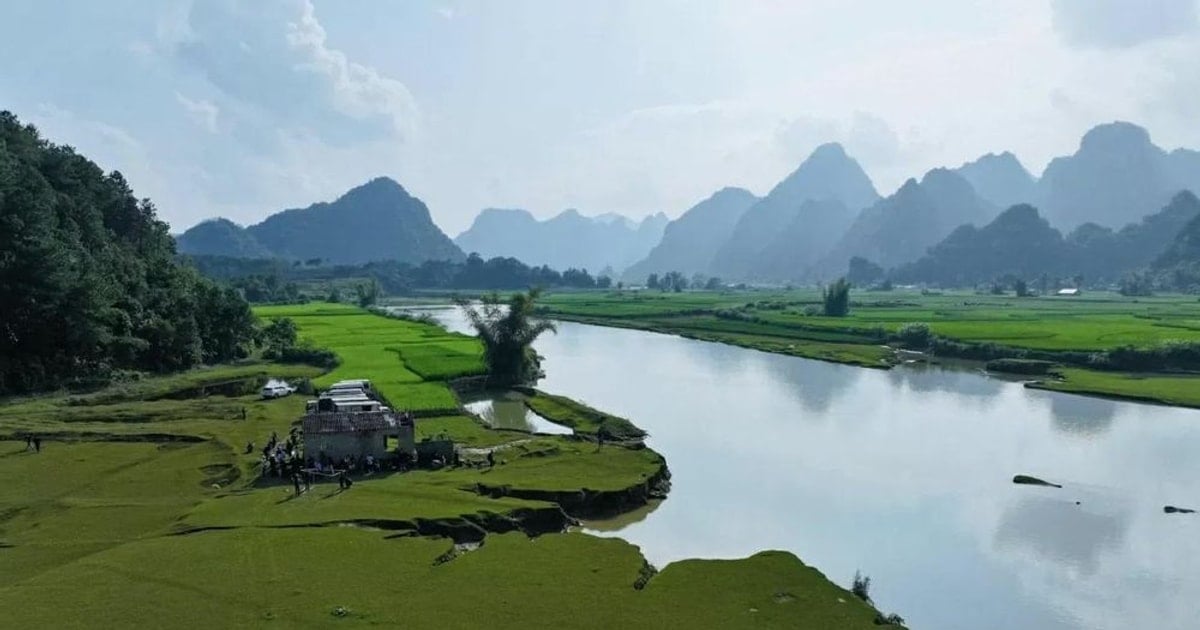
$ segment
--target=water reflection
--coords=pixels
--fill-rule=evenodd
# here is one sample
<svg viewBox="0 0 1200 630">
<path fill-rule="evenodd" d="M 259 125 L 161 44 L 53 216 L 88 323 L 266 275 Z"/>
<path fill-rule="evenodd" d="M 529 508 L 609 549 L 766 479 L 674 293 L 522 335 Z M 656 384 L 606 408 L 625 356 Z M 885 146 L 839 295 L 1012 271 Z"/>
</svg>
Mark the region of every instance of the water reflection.
<svg viewBox="0 0 1200 630">
<path fill-rule="evenodd" d="M 465 397 L 464 406 L 467 410 L 476 415 L 485 423 L 492 428 L 551 434 L 566 435 L 573 434 L 573 429 L 553 423 L 530 410 L 517 394 L 505 392 L 483 392 Z"/>
<path fill-rule="evenodd" d="M 873 578 L 873 596 L 883 609 L 901 613 L 915 629 L 1192 628 L 1200 589 L 1194 558 L 1200 556 L 1200 519 L 1163 515 L 1162 505 L 1190 505 L 1200 493 L 1200 412 L 1027 390 L 1020 384 L 946 366 L 907 366 L 888 371 L 860 369 L 641 332 L 562 323 L 558 333 L 538 340 L 547 377 L 539 386 L 629 418 L 650 432 L 650 444 L 666 456 L 673 474 L 671 496 L 652 512 L 614 533 L 639 546 L 655 566 L 690 557 L 742 557 L 766 548 L 789 549 L 842 585 L 859 569 Z M 1053 493 L 1010 483 L 1018 472 L 1055 480 L 1067 486 Z M 454 329 L 457 313 L 443 312 Z"/>
<path fill-rule="evenodd" d="M 1065 433 L 1085 437 L 1102 433 L 1111 427 L 1118 409 L 1118 404 L 1111 400 L 1080 396 L 1066 396 L 1046 395 L 1055 427 Z"/>
<path fill-rule="evenodd" d="M 1001 549 L 1025 550 L 1034 553 L 1041 559 L 1067 566 L 1083 576 L 1090 576 L 1096 573 L 1101 563 L 1101 554 L 1122 547 L 1129 522 L 1129 515 L 1122 510 L 1113 511 L 1111 505 L 1089 501 L 1045 496 L 1021 497 L 1004 512 L 998 525 L 995 541 Z"/>
</svg>

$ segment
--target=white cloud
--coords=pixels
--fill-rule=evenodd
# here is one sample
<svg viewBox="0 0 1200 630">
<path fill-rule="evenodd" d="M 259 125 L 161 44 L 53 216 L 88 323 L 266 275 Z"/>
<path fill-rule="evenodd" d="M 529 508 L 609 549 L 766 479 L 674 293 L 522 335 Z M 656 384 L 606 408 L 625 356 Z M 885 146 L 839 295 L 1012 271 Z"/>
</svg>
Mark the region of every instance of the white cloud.
<svg viewBox="0 0 1200 630">
<path fill-rule="evenodd" d="M 216 133 L 218 129 L 219 108 L 211 102 L 204 100 L 193 100 L 176 91 L 176 98 L 187 114 L 194 122 L 210 133 Z"/>
<path fill-rule="evenodd" d="M 1081 47 L 1110 48 L 1127 48 L 1155 40 L 1195 31 L 1198 25 L 1197 0 L 1051 0 L 1054 28 L 1068 44 Z"/>
<path fill-rule="evenodd" d="M 346 54 L 329 46 L 325 30 L 315 16 L 313 5 L 307 0 L 275 0 L 247 3 L 230 0 L 218 0 L 193 3 L 184 37 L 175 46 L 175 54 L 185 67 L 196 71 L 226 99 L 236 101 L 238 113 L 247 119 L 246 123 L 284 127 L 345 146 L 386 135 L 403 142 L 416 129 L 417 105 L 402 82 L 382 75 L 373 68 L 351 61 Z"/>
</svg>

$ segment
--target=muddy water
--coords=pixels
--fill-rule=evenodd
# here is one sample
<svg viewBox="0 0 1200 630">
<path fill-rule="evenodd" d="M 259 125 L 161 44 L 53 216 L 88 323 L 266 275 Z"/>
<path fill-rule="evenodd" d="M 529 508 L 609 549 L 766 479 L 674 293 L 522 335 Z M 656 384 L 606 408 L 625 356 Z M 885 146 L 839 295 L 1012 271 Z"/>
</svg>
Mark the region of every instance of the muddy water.
<svg viewBox="0 0 1200 630">
<path fill-rule="evenodd" d="M 962 368 L 904 367 L 885 372 L 823 363 L 650 333 L 565 323 L 537 344 L 548 376 L 539 386 L 629 418 L 651 433 L 651 445 L 666 456 L 674 477 L 669 499 L 628 523 L 604 524 L 595 534 L 619 536 L 638 545 L 657 567 L 682 558 L 735 558 L 764 549 L 788 549 L 844 586 L 857 569 L 872 577 L 872 595 L 881 609 L 903 615 L 914 629 L 1196 628 L 1200 605 L 1200 515 L 1164 515 L 1163 505 L 1200 508 L 1200 412 L 1040 392 Z M 1062 484 L 1062 489 L 1014 485 L 1010 479 L 1021 472 Z M 461 318 L 452 311 L 440 312 L 451 327 L 462 329 Z"/>
</svg>

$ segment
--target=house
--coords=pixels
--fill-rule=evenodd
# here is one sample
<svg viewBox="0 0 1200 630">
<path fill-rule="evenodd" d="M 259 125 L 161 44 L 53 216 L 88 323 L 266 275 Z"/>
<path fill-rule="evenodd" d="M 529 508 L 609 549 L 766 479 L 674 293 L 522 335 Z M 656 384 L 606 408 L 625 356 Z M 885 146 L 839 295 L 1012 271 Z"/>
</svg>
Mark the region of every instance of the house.
<svg viewBox="0 0 1200 630">
<path fill-rule="evenodd" d="M 317 459 L 327 458 L 338 460 L 347 457 L 357 459 L 370 455 L 378 459 L 385 458 L 399 451 L 409 453 L 415 449 L 414 438 L 414 421 L 411 415 L 382 411 L 347 412 L 336 411 L 310 413 L 302 419 L 303 440 L 306 457 Z"/>
<path fill-rule="evenodd" d="M 1081 290 L 1078 288 L 1062 288 L 1057 291 L 1055 295 L 1062 296 L 1077 296 L 1081 295 Z"/>
</svg>

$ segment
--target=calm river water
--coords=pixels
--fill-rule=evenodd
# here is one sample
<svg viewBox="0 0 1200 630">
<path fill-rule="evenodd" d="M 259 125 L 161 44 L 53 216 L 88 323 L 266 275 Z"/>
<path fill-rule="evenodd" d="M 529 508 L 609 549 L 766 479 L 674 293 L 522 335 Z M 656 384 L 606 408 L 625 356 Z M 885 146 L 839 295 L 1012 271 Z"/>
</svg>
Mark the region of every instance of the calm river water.
<svg viewBox="0 0 1200 630">
<path fill-rule="evenodd" d="M 881 371 L 811 361 L 652 333 L 566 323 L 537 343 L 548 376 L 538 386 L 628 418 L 651 433 L 651 445 L 666 457 L 674 478 L 668 500 L 621 523 L 597 524 L 592 533 L 623 538 L 637 544 L 656 567 L 684 558 L 738 558 L 765 549 L 786 549 L 846 586 L 857 569 L 872 578 L 872 597 L 883 611 L 900 613 L 914 629 L 1200 628 L 1200 515 L 1164 515 L 1164 504 L 1200 508 L 1200 412 L 1040 392 L 975 371 L 909 366 Z M 1012 485 L 1018 472 L 1061 483 L 1062 489 Z M 452 329 L 464 330 L 461 315 L 450 309 L 438 314 Z"/>
</svg>

